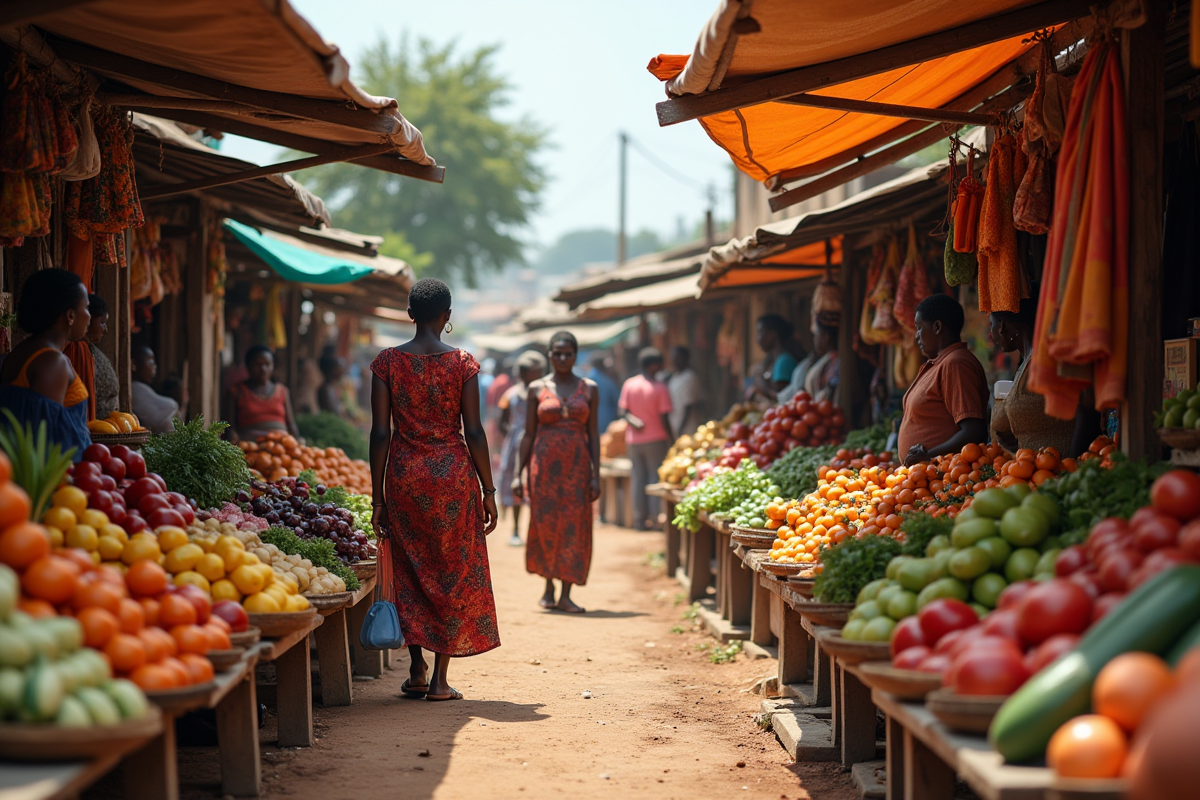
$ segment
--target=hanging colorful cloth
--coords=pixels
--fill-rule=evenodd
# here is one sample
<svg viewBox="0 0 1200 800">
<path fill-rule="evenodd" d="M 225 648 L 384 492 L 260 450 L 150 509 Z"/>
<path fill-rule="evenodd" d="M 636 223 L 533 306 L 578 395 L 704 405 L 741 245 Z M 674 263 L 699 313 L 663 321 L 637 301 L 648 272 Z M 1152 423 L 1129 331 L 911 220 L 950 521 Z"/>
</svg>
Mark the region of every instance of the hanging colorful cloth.
<svg viewBox="0 0 1200 800">
<path fill-rule="evenodd" d="M 92 179 L 67 182 L 64 203 L 64 216 L 73 235 L 93 241 L 95 263 L 125 266 L 124 240 L 121 235 L 126 229 L 142 227 L 144 219 L 137 191 L 132 153 L 133 130 L 126 115 L 99 105 L 92 114 L 101 160 L 101 171 Z"/>
<path fill-rule="evenodd" d="M 865 345 L 872 346 L 882 344 L 883 340 L 873 328 L 872 323 L 874 316 L 874 306 L 869 300 L 875 290 L 882 272 L 882 267 L 885 256 L 885 251 L 880 245 L 874 245 L 865 286 L 865 296 L 861 306 L 859 328 L 858 332 L 860 341 Z"/>
<path fill-rule="evenodd" d="M 897 295 L 894 305 L 894 315 L 901 328 L 910 335 L 915 334 L 915 311 L 920 302 L 931 294 L 928 276 L 925 265 L 920 256 L 914 224 L 909 225 L 907 254 L 899 275 Z"/>
<path fill-rule="evenodd" d="M 1129 290 L 1128 248 L 1129 182 L 1122 74 L 1118 47 L 1112 42 L 1098 42 L 1085 57 L 1072 97 L 1057 170 L 1053 221 L 1048 242 L 1029 377 L 1029 389 L 1044 395 L 1046 414 L 1066 420 L 1075 415 L 1081 391 L 1093 382 L 1097 408 L 1112 408 L 1124 401 L 1128 358 Z"/>
<path fill-rule="evenodd" d="M 961 253 L 971 253 L 976 251 L 983 188 L 975 176 L 974 165 L 974 151 L 972 147 L 968 152 L 966 177 L 959 183 L 952 222 L 953 234 L 952 240 L 954 251 Z"/>
<path fill-rule="evenodd" d="M 894 305 L 901 263 L 897 236 L 893 236 L 889 243 L 879 279 L 869 299 L 875 310 L 871 327 L 882 344 L 896 344 L 904 338 L 904 334 L 894 315 Z"/>
<path fill-rule="evenodd" d="M 274 350 L 286 348 L 288 343 L 286 327 L 284 320 L 283 309 L 282 284 L 276 283 L 269 291 L 265 300 L 266 308 L 265 327 L 266 331 L 267 345 Z"/>
<path fill-rule="evenodd" d="M 995 143 L 989 156 L 988 175 L 980 216 L 978 243 L 978 284 L 979 308 L 981 312 L 1003 311 L 1018 312 L 1021 295 L 1021 272 L 1015 227 L 1013 223 L 1013 206 L 1015 198 L 1014 165 L 1016 142 L 1012 135 L 1004 134 Z"/>
</svg>

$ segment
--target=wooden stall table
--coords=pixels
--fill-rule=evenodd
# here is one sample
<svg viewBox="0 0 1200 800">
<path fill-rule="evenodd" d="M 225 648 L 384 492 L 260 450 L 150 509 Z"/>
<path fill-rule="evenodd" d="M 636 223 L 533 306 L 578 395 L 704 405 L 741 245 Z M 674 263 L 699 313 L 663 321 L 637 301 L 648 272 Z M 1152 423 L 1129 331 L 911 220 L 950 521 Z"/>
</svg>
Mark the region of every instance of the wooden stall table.
<svg viewBox="0 0 1200 800">
<path fill-rule="evenodd" d="M 600 476 L 602 492 L 602 516 L 606 522 L 623 527 L 632 527 L 633 519 L 633 503 L 631 487 L 632 462 L 627 458 L 616 458 L 612 459 L 602 459 L 600 467 Z"/>
<path fill-rule="evenodd" d="M 1055 796 L 1052 787 L 1052 773 L 1048 768 L 1006 765 L 1002 757 L 990 748 L 984 736 L 956 733 L 947 728 L 922 703 L 901 701 L 886 692 L 874 690 L 871 696 L 875 705 L 886 714 L 887 722 L 887 799 L 892 800 L 950 800 L 955 797 L 955 776 L 961 777 L 982 800 L 1040 800 Z"/>
<path fill-rule="evenodd" d="M 143 739 L 115 743 L 105 755 L 84 761 L 36 763 L 16 761 L 0 761 L 0 800 L 72 800 L 119 765 L 124 758 L 142 748 L 156 737 L 148 736 Z"/>
<path fill-rule="evenodd" d="M 258 653 L 260 662 L 274 662 L 276 673 L 276 700 L 278 723 L 278 746 L 283 747 L 308 747 L 314 743 L 310 651 L 308 645 L 309 635 L 320 627 L 326 619 L 319 614 L 313 614 L 310 624 L 281 638 L 260 641 Z"/>
<path fill-rule="evenodd" d="M 261 783 L 261 768 L 258 732 L 258 707 L 254 671 L 263 648 L 261 643 L 247 649 L 241 661 L 230 669 L 215 675 L 211 688 L 203 692 L 180 690 L 149 697 L 161 710 L 163 717 L 163 732 L 124 760 L 123 773 L 125 796 L 131 800 L 176 800 L 179 796 L 175 719 L 186 712 L 202 709 L 215 709 L 223 793 L 238 796 L 258 795 Z"/>
<path fill-rule="evenodd" d="M 362 581 L 360 588 L 346 597 L 340 605 L 318 609 L 325 621 L 314 631 L 319 669 L 322 705 L 329 707 L 350 705 L 352 701 L 354 668 L 352 667 L 351 652 L 355 654 L 362 673 L 371 677 L 377 677 L 382 674 L 383 657 L 380 651 L 362 650 L 358 635 L 372 598 L 376 584 L 376 576 Z"/>
<path fill-rule="evenodd" d="M 750 637 L 751 603 L 753 590 L 754 574 L 744 568 L 737 548 L 730 538 L 731 530 L 728 522 L 701 514 L 702 526 L 701 533 L 710 536 L 715 550 L 713 580 L 715 587 L 715 602 L 704 597 L 697 598 L 700 602 L 699 616 L 713 636 L 724 642 L 735 640 L 746 640 Z"/>
<path fill-rule="evenodd" d="M 647 487 L 646 491 L 647 495 L 658 497 L 661 501 L 664 514 L 664 521 L 663 526 L 665 538 L 664 552 L 665 562 L 665 572 L 668 577 L 675 577 L 681 565 L 681 530 L 673 524 L 675 513 L 675 508 L 683 493 L 681 489 L 670 484 L 658 483 Z"/>
</svg>

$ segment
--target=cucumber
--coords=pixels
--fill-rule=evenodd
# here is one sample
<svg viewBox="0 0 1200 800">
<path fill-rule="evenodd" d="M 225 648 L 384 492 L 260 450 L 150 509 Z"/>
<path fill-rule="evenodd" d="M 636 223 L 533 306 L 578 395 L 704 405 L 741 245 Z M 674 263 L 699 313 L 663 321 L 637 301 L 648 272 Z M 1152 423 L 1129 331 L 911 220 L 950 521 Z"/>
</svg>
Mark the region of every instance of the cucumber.
<svg viewBox="0 0 1200 800">
<path fill-rule="evenodd" d="M 1169 665 L 1173 667 L 1180 661 L 1187 652 L 1193 648 L 1200 646 L 1200 623 L 1198 623 L 1185 632 L 1180 638 L 1172 647 L 1165 658 Z"/>
<path fill-rule="evenodd" d="M 24 700 L 20 716 L 27 721 L 38 722 L 53 720 L 58 714 L 65 694 L 62 680 L 56 668 L 46 661 L 44 657 L 40 657 L 27 671 Z"/>
<path fill-rule="evenodd" d="M 1090 710 L 1092 684 L 1099 670 L 1115 657 L 1125 652 L 1140 651 L 1162 654 L 1186 632 L 1200 615 L 1200 566 L 1181 566 L 1160 574 L 1140 587 L 1123 602 L 1087 631 L 1076 648 L 1033 677 L 1004 703 L 991 724 L 988 736 L 991 745 L 1009 762 L 1024 762 L 1042 757 L 1052 735 L 1067 721 Z"/>
<path fill-rule="evenodd" d="M 149 709 L 149 702 L 142 690 L 135 684 L 128 680 L 122 679 L 115 679 L 107 682 L 99 688 L 104 691 L 115 701 L 121 713 L 122 719 L 136 719 L 145 716 Z"/>
</svg>

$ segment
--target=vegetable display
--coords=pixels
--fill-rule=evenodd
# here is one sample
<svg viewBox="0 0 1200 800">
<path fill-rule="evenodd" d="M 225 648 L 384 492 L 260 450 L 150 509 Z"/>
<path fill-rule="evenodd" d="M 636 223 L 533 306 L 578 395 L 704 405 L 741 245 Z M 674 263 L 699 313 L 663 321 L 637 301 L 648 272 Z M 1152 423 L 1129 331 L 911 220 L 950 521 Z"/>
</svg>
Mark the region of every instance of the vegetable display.
<svg viewBox="0 0 1200 800">
<path fill-rule="evenodd" d="M 1099 521 L 1108 517 L 1129 518 L 1138 509 L 1148 504 L 1150 486 L 1168 467 L 1161 465 L 1148 465 L 1140 461 L 1129 461 L 1119 453 L 1115 452 L 1104 457 L 1110 461 L 1110 466 L 1105 468 L 1101 459 L 1083 461 L 1077 470 L 1043 486 L 1042 491 L 1058 500 L 1063 512 L 1061 540 L 1068 545 L 1078 544 L 1085 539 L 1089 530 Z"/>
<path fill-rule="evenodd" d="M 334 447 L 321 448 L 302 445 L 293 437 L 282 432 L 272 432 L 260 438 L 257 442 L 241 441 L 237 446 L 244 452 L 246 461 L 265 481 L 276 481 L 289 477 L 298 477 L 303 470 L 314 470 L 322 483 L 328 486 L 345 486 L 348 490 L 359 493 L 371 493 L 370 465 L 365 461 L 352 459 L 343 451 Z"/>
<path fill-rule="evenodd" d="M 699 530 L 699 515 L 702 511 L 707 513 L 726 512 L 734 508 L 744 498 L 749 497 L 756 491 L 770 497 L 778 496 L 779 490 L 761 470 L 750 461 L 744 461 L 737 469 L 715 474 L 694 489 L 687 492 L 684 497 L 676 506 L 676 516 L 673 522 L 676 526 L 693 531 Z"/>
<path fill-rule="evenodd" d="M 202 508 L 217 507 L 250 485 L 251 476 L 244 456 L 236 446 L 222 439 L 221 434 L 229 426 L 220 420 L 205 428 L 202 417 L 198 416 L 186 423 L 176 421 L 174 432 L 152 436 L 143 447 L 142 452 L 148 470 L 162 476 L 168 489 L 192 499 Z"/>
<path fill-rule="evenodd" d="M 289 529 L 280 527 L 272 527 L 260 535 L 264 543 L 275 546 L 285 554 L 298 556 L 302 561 L 307 561 L 317 568 L 326 570 L 343 583 L 344 589 L 354 591 L 360 587 L 360 583 L 354 573 L 347 568 L 338 558 L 333 543 L 324 539 L 302 539 Z"/>
<path fill-rule="evenodd" d="M 368 444 L 365 434 L 350 422 L 339 415 L 326 411 L 322 411 L 316 414 L 296 416 L 296 423 L 299 434 L 310 447 L 322 450 L 329 448 L 343 451 L 350 459 L 366 461 L 369 457 Z"/>
<path fill-rule="evenodd" d="M 320 538 L 329 540 L 339 557 L 346 563 L 352 563 L 375 556 L 375 546 L 364 531 L 356 528 L 355 512 L 326 501 L 324 496 L 331 492 L 323 484 L 313 487 L 295 478 L 283 478 L 273 484 L 255 480 L 251 486 L 251 492 L 239 492 L 237 499 L 242 508 L 265 520 L 269 525 L 285 527 L 303 539 Z M 343 489 L 339 496 L 349 499 Z"/>
</svg>

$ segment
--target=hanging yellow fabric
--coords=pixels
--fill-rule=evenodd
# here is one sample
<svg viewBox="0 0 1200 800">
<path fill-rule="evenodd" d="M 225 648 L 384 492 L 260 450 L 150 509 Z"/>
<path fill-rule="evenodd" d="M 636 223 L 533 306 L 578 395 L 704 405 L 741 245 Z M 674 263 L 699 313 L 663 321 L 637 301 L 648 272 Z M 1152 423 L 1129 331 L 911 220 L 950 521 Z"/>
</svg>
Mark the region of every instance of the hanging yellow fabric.
<svg viewBox="0 0 1200 800">
<path fill-rule="evenodd" d="M 284 321 L 282 307 L 283 300 L 282 295 L 282 284 L 276 284 L 269 291 L 266 301 L 266 327 L 268 339 L 268 346 L 275 350 L 287 347 L 288 342 L 286 328 Z"/>
</svg>

